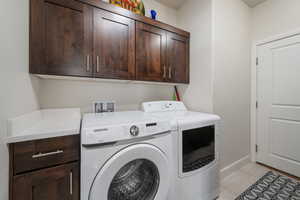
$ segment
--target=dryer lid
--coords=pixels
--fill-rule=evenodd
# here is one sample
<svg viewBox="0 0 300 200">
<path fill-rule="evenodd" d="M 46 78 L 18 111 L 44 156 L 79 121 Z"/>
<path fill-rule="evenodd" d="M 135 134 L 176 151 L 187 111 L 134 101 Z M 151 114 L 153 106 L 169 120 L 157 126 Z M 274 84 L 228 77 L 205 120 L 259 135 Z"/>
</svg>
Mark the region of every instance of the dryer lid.
<svg viewBox="0 0 300 200">
<path fill-rule="evenodd" d="M 167 158 L 163 152 L 155 146 L 147 144 L 136 144 L 128 147 L 120 151 L 107 161 L 97 174 L 91 187 L 89 196 L 89 200 L 97 200 L 101 199 L 114 200 L 125 199 L 136 200 L 145 199 L 149 200 L 166 199 L 168 190 L 169 190 L 170 172 Z"/>
</svg>

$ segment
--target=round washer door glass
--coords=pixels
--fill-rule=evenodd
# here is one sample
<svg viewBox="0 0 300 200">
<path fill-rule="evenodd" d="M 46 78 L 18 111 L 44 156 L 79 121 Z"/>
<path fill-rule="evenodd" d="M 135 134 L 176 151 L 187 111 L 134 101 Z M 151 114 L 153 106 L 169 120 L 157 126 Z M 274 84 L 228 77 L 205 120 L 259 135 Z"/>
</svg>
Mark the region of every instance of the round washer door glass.
<svg viewBox="0 0 300 200">
<path fill-rule="evenodd" d="M 152 161 L 144 159 L 138 159 L 130 162 L 120 169 L 111 182 L 110 187 L 108 193 L 108 200 L 154 200 L 156 194 L 159 186 L 160 179 L 159 172 L 156 166 Z"/>
<path fill-rule="evenodd" d="M 95 178 L 90 190 L 89 200 L 157 200 L 166 199 L 170 183 L 170 172 L 167 158 L 163 152 L 155 146 L 147 144 L 137 144 L 128 147 L 120 151 L 110 158 L 99 171 Z"/>
</svg>

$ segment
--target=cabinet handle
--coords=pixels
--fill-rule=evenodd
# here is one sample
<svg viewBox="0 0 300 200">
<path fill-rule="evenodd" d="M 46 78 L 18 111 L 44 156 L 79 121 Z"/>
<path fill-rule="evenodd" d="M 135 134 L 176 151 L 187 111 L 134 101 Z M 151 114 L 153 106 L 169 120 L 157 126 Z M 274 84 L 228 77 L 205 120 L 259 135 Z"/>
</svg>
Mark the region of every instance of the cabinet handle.
<svg viewBox="0 0 300 200">
<path fill-rule="evenodd" d="M 86 66 L 88 73 L 90 70 L 90 57 L 88 54 L 86 57 Z"/>
<path fill-rule="evenodd" d="M 172 69 L 173 68 L 169 67 L 169 79 L 173 78 L 172 77 Z"/>
<path fill-rule="evenodd" d="M 164 70 L 163 74 L 163 78 L 166 78 L 166 66 L 164 64 L 163 70 Z"/>
<path fill-rule="evenodd" d="M 73 195 L 73 173 L 71 170 L 69 177 L 70 175 L 70 195 Z"/>
<path fill-rule="evenodd" d="M 100 70 L 99 61 L 99 56 L 97 56 L 96 59 L 96 71 L 98 74 Z"/>
<path fill-rule="evenodd" d="M 61 150 L 57 150 L 57 151 L 45 153 L 40 153 L 32 155 L 33 160 L 34 159 L 38 158 L 45 157 L 53 155 L 61 154 L 65 151 Z"/>
</svg>

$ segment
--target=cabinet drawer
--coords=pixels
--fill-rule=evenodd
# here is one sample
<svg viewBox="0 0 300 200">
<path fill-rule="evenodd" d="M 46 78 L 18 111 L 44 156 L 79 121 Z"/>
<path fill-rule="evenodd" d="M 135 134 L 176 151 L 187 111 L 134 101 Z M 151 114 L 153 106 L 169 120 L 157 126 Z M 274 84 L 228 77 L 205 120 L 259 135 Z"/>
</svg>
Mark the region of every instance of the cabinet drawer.
<svg viewBox="0 0 300 200">
<path fill-rule="evenodd" d="M 13 162 L 14 174 L 18 174 L 24 172 L 48 167 L 79 160 L 80 150 L 80 135 L 72 135 L 74 136 L 55 137 L 57 138 L 46 139 L 24 142 L 17 143 L 13 144 Z"/>
</svg>

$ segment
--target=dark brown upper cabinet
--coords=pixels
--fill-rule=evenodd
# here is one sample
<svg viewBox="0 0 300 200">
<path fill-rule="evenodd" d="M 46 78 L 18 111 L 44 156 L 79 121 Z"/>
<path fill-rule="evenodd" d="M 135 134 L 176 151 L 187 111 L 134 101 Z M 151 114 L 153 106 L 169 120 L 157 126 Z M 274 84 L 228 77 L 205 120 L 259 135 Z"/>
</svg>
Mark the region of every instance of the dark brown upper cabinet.
<svg viewBox="0 0 300 200">
<path fill-rule="evenodd" d="M 167 75 L 168 81 L 176 83 L 189 83 L 189 38 L 176 34 L 169 32 L 168 31 L 167 38 Z"/>
<path fill-rule="evenodd" d="M 147 81 L 163 81 L 166 77 L 166 61 L 167 33 L 165 30 L 154 27 L 154 26 L 142 23 L 137 23 L 136 28 L 136 70 L 137 71 L 136 76 L 138 80 Z"/>
<path fill-rule="evenodd" d="M 135 79 L 135 21 L 126 17 L 118 15 L 100 9 L 94 8 L 94 20 L 93 18 L 94 25 L 94 49 L 95 77 L 102 78 L 129 79 Z"/>
<path fill-rule="evenodd" d="M 30 0 L 30 74 L 49 75 L 114 79 L 164 82 L 181 83 L 189 83 L 189 43 L 190 33 L 177 28 L 149 18 L 135 14 L 127 10 L 105 3 L 100 0 Z"/>
<path fill-rule="evenodd" d="M 92 69 L 90 65 L 90 60 L 91 48 L 88 47 L 89 43 L 89 29 L 86 25 L 85 21 L 88 8 L 86 5 L 76 1 L 70 0 L 31 0 L 31 12 L 30 16 L 31 21 L 30 38 L 30 73 L 53 75 L 78 76 L 92 76 Z"/>
</svg>

